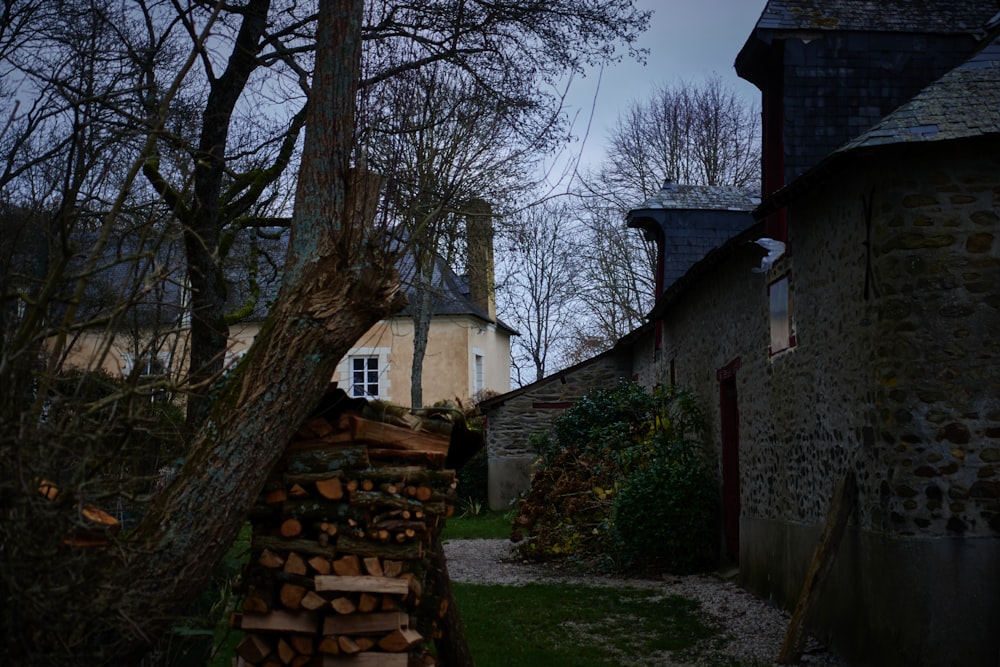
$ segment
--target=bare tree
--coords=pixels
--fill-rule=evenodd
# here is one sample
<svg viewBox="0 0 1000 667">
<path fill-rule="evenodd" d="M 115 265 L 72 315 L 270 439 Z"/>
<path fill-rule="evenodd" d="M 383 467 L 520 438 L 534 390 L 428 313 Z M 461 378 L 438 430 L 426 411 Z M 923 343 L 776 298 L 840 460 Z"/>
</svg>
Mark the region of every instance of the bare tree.
<svg viewBox="0 0 1000 667">
<path fill-rule="evenodd" d="M 452 267 L 465 262 L 466 221 L 470 215 L 479 215 L 475 202 L 485 198 L 491 201 L 508 200 L 529 186 L 528 170 L 540 147 L 562 128 L 555 118 L 540 127 L 539 137 L 527 132 L 526 127 L 535 131 L 533 112 L 499 106 L 475 80 L 446 63 L 438 63 L 417 72 L 410 72 L 373 91 L 382 103 L 382 113 L 369 121 L 366 140 L 373 168 L 382 173 L 393 173 L 385 192 L 390 214 L 394 217 L 410 270 L 402 276 L 410 292 L 410 311 L 414 329 L 410 400 L 413 407 L 422 407 L 422 371 L 432 315 L 444 295 L 444 267 Z"/>
<path fill-rule="evenodd" d="M 394 253 L 378 215 L 381 179 L 365 169 L 356 129 L 358 90 L 445 59 L 480 81 L 499 104 L 559 104 L 545 93 L 547 84 L 588 61 L 608 59 L 612 42 L 630 43 L 647 18 L 623 0 L 596 5 L 578 0 L 539 3 L 463 1 L 415 4 L 345 0 L 318 3 L 318 9 L 292 0 L 246 3 L 69 1 L 4 4 L 25 11 L 16 31 L 4 23 L 3 68 L 25 85 L 4 99 L 4 189 L 6 210 L 42 219 L 37 236 L 52 250 L 43 268 L 17 269 L 32 287 L 4 283 L 4 309 L 11 305 L 16 329 L 4 332 L 0 383 L 18 390 L 3 395 L 0 449 L 2 531 L 5 658 L 17 664 L 128 664 L 136 661 L 184 606 L 204 590 L 211 567 L 223 555 L 287 442 L 327 385 L 337 361 L 373 323 L 401 305 Z M 63 538 L 80 525 L 75 507 L 131 491 L 104 485 L 102 474 L 134 432 L 135 387 L 100 396 L 54 391 L 64 353 L 83 324 L 109 332 L 122 304 L 84 318 L 91 286 L 128 227 L 158 234 L 172 226 L 184 236 L 185 269 L 192 293 L 192 387 L 203 400 L 188 423 L 183 466 L 153 499 L 140 497 L 141 521 L 107 548 L 68 551 Z M 267 199 L 297 151 L 299 127 L 306 127 L 280 293 L 255 344 L 230 374 L 219 377 L 226 288 L 219 269 L 232 233 L 288 214 L 268 207 Z M 54 501 L 39 493 L 40 482 L 55 471 L 66 480 Z M 143 210 L 171 215 L 160 227 L 140 218 Z M 124 254 L 154 260 L 156 243 Z M 375 67 L 362 69 L 363 45 L 371 44 Z M 410 54 L 406 61 L 378 59 L 383 51 Z M 157 261 L 149 261 L 145 275 L 159 281 Z M 194 321 L 205 326 L 195 338 Z"/>
<path fill-rule="evenodd" d="M 578 338 L 585 349 L 607 349 L 626 333 L 641 325 L 654 300 L 655 246 L 622 225 L 627 212 L 657 192 L 665 181 L 696 185 L 726 185 L 755 188 L 759 179 L 760 146 L 758 112 L 714 76 L 699 85 L 686 84 L 660 85 L 649 98 L 635 102 L 620 113 L 617 124 L 610 133 L 605 159 L 595 171 L 582 175 L 576 190 L 581 218 L 588 233 L 580 251 L 585 260 L 587 317 L 580 322 Z"/>
<path fill-rule="evenodd" d="M 512 367 L 519 385 L 541 380 L 544 376 L 565 363 L 568 346 L 572 339 L 573 315 L 578 307 L 580 276 L 577 250 L 572 239 L 580 231 L 575 214 L 566 201 L 547 200 L 525 209 L 505 223 L 505 251 L 503 255 L 503 272 L 498 282 L 498 306 L 504 318 L 521 334 L 513 340 Z"/>
</svg>

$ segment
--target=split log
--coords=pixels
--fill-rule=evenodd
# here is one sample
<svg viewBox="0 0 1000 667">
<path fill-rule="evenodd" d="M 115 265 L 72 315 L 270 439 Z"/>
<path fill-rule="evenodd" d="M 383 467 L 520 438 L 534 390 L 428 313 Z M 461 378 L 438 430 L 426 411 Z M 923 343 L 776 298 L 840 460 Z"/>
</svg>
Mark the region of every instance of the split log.
<svg viewBox="0 0 1000 667">
<path fill-rule="evenodd" d="M 273 650 L 273 646 L 262 637 L 258 635 L 247 633 L 237 646 L 235 650 L 238 655 L 248 662 L 253 663 L 258 663 L 264 660 Z"/>
<path fill-rule="evenodd" d="M 321 592 L 392 594 L 405 595 L 410 592 L 410 583 L 404 578 L 398 578 L 367 576 L 353 576 L 319 575 L 314 578 L 315 590 Z"/>
<path fill-rule="evenodd" d="M 434 434 L 415 432 L 409 429 L 391 425 L 358 417 L 352 417 L 353 435 L 355 440 L 375 443 L 384 447 L 415 451 L 447 454 L 450 438 Z"/>
<path fill-rule="evenodd" d="M 424 639 L 421 634 L 415 630 L 399 628 L 395 630 L 379 640 L 378 645 L 384 651 L 395 653 L 406 651 Z"/>
<path fill-rule="evenodd" d="M 264 567 L 270 569 L 277 569 L 283 566 L 285 562 L 285 558 L 274 552 L 268 549 L 264 549 L 261 553 L 258 559 L 258 563 Z"/>
<path fill-rule="evenodd" d="M 296 537 L 302 533 L 302 524 L 298 519 L 292 518 L 288 518 L 283 521 L 279 529 L 280 534 L 284 537 L 288 538 L 292 538 Z"/>
<path fill-rule="evenodd" d="M 318 492 L 321 496 L 330 500 L 339 500 L 343 498 L 344 492 L 343 486 L 338 476 L 330 478 L 316 481 L 315 485 Z"/>
<path fill-rule="evenodd" d="M 232 626 L 246 631 L 315 634 L 320 627 L 320 617 L 313 612 L 303 611 L 274 610 L 266 614 L 235 614 L 231 622 Z"/>
<path fill-rule="evenodd" d="M 291 645 L 296 652 L 301 655 L 311 655 L 315 652 L 315 648 L 313 639 L 311 636 L 303 635 L 292 635 L 290 638 Z"/>
<path fill-rule="evenodd" d="M 297 552 L 293 551 L 288 554 L 282 571 L 289 574 L 300 575 L 306 575 L 308 570 L 304 559 Z"/>
<path fill-rule="evenodd" d="M 354 555 L 348 555 L 333 561 L 333 570 L 336 575 L 353 577 L 361 574 L 360 562 L 358 556 Z"/>
<path fill-rule="evenodd" d="M 358 614 L 339 616 L 328 616 L 324 619 L 322 634 L 327 635 L 339 635 L 354 636 L 370 634 L 381 634 L 408 626 L 409 619 L 407 614 L 400 612 L 376 612 L 368 614 Z"/>
<path fill-rule="evenodd" d="M 322 608 L 328 604 L 327 600 L 315 592 L 313 591 L 307 591 L 301 601 L 301 607 L 310 611 L 316 611 Z"/>
<path fill-rule="evenodd" d="M 290 665 L 292 661 L 296 656 L 296 652 L 288 642 L 282 637 L 278 642 L 277 651 L 279 659 L 286 665 Z"/>
<path fill-rule="evenodd" d="M 273 581 L 255 578 L 247 583 L 247 591 L 243 601 L 242 607 L 243 611 L 265 613 L 271 610 L 274 606 L 274 598 Z"/>
<path fill-rule="evenodd" d="M 323 637 L 320 641 L 317 647 L 318 652 L 333 655 L 337 655 L 341 652 L 336 637 Z"/>
<path fill-rule="evenodd" d="M 338 613 L 343 615 L 356 613 L 357 609 L 356 604 L 349 598 L 345 596 L 341 596 L 332 600 L 330 603 L 331 607 Z"/>
<path fill-rule="evenodd" d="M 286 583 L 281 586 L 279 593 L 279 598 L 284 607 L 295 610 L 300 608 L 302 600 L 307 592 L 304 586 Z"/>
<path fill-rule="evenodd" d="M 248 595 L 245 596 L 241 607 L 244 612 L 267 613 L 271 607 L 265 599 L 256 595 Z"/>
<path fill-rule="evenodd" d="M 328 558 L 321 556 L 314 556 L 308 560 L 308 564 L 313 570 L 319 574 L 325 575 L 331 573 L 331 562 Z"/>
<path fill-rule="evenodd" d="M 403 571 L 404 564 L 403 561 L 397 560 L 384 560 L 382 564 L 384 577 L 399 577 Z"/>
<path fill-rule="evenodd" d="M 363 562 L 365 570 L 369 575 L 379 577 L 385 576 L 382 566 L 381 559 L 377 556 L 363 558 Z"/>
<path fill-rule="evenodd" d="M 346 636 L 338 636 L 337 641 L 341 653 L 348 655 L 354 655 L 360 653 L 362 649 L 352 637 Z"/>
<path fill-rule="evenodd" d="M 369 613 L 374 611 L 379 608 L 381 600 L 380 596 L 365 592 L 360 594 L 358 605 L 358 611 L 361 613 Z"/>
</svg>

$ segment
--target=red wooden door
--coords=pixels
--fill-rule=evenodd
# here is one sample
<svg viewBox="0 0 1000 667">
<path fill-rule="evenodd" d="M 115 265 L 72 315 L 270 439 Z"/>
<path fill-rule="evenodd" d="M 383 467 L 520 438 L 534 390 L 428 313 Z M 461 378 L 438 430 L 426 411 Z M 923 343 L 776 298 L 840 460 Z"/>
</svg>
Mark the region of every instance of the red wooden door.
<svg viewBox="0 0 1000 667">
<path fill-rule="evenodd" d="M 736 380 L 734 374 L 726 374 L 720 381 L 720 402 L 721 424 L 723 520 L 727 554 L 736 561 L 739 561 L 740 478 L 739 459 L 739 419 Z"/>
</svg>

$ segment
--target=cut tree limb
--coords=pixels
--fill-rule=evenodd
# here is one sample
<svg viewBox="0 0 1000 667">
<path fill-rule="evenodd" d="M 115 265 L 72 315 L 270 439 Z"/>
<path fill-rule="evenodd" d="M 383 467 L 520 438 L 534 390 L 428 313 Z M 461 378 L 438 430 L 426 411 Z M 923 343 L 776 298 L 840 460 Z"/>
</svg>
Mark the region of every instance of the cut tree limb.
<svg viewBox="0 0 1000 667">
<path fill-rule="evenodd" d="M 819 594 L 823 582 L 831 570 L 857 496 L 857 485 L 854 470 L 848 470 L 836 488 L 827 515 L 805 578 L 803 586 L 779 655 L 777 660 L 778 664 L 797 664 L 800 660 L 805 640 L 804 622 Z"/>
</svg>

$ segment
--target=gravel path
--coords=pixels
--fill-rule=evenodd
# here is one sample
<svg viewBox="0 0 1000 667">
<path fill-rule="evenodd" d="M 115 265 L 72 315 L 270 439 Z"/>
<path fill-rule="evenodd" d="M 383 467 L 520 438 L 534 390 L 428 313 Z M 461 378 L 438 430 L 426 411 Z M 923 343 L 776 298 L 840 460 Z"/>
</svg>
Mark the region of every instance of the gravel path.
<svg viewBox="0 0 1000 667">
<path fill-rule="evenodd" d="M 725 640 L 712 651 L 748 664 L 771 665 L 778 654 L 789 622 L 788 614 L 751 595 L 735 584 L 711 575 L 667 577 L 661 580 L 573 576 L 547 566 L 514 561 L 512 543 L 506 540 L 492 539 L 448 540 L 444 545 L 450 577 L 453 581 L 467 583 L 516 586 L 532 582 L 560 583 L 662 591 L 663 595 L 676 595 L 699 601 L 703 612 L 716 624 L 725 628 Z M 844 665 L 816 643 L 811 641 L 803 658 L 804 665 Z M 662 665 L 678 665 L 666 656 L 649 664 Z"/>
</svg>

